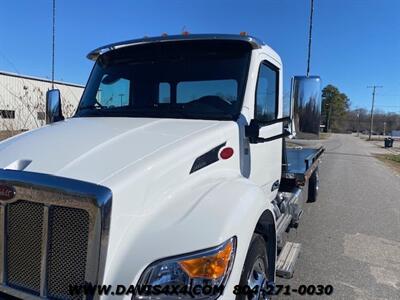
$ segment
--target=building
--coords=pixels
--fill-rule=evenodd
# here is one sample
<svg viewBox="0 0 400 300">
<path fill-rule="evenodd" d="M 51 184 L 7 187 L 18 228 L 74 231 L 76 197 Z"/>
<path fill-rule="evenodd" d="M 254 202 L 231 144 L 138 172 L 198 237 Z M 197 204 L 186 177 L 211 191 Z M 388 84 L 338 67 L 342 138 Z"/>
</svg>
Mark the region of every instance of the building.
<svg viewBox="0 0 400 300">
<path fill-rule="evenodd" d="M 400 130 L 394 130 L 391 132 L 391 136 L 394 137 L 400 138 Z"/>
<path fill-rule="evenodd" d="M 33 129 L 45 125 L 46 92 L 51 88 L 51 81 L 47 79 L 21 75 L 7 72 L 0 71 L 0 131 L 17 131 Z M 65 82 L 55 81 L 55 87 L 61 91 L 63 114 L 67 117 L 71 117 L 74 113 L 82 94 L 84 86 Z"/>
</svg>

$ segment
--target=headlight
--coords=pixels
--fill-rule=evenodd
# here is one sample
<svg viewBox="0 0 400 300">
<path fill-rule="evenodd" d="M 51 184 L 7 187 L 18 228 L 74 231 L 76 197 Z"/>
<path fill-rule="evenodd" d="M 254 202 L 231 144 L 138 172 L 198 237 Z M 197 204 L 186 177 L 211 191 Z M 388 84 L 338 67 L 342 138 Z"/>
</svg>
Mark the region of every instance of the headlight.
<svg viewBox="0 0 400 300">
<path fill-rule="evenodd" d="M 136 288 L 137 293 L 135 299 L 215 299 L 222 293 L 232 268 L 236 250 L 236 237 L 233 237 L 221 245 L 214 248 L 201 251 L 195 253 L 168 258 L 157 261 L 147 267 L 140 278 Z"/>
</svg>

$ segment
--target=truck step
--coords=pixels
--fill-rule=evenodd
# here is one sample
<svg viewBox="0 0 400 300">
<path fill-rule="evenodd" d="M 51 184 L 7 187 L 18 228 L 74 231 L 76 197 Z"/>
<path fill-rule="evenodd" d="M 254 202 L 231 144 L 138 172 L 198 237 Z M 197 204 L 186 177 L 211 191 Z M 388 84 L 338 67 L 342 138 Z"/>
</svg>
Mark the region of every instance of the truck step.
<svg viewBox="0 0 400 300">
<path fill-rule="evenodd" d="M 298 259 L 301 248 L 301 244 L 297 243 L 287 242 L 283 248 L 278 258 L 276 266 L 276 275 L 280 277 L 288 278 L 292 278 L 293 277 L 294 269 L 297 259 Z"/>
<path fill-rule="evenodd" d="M 281 240 L 282 235 L 286 230 L 289 226 L 291 222 L 292 218 L 292 216 L 288 214 L 283 214 L 278 218 L 276 227 L 277 227 L 276 235 L 277 235 L 278 240 Z"/>
</svg>

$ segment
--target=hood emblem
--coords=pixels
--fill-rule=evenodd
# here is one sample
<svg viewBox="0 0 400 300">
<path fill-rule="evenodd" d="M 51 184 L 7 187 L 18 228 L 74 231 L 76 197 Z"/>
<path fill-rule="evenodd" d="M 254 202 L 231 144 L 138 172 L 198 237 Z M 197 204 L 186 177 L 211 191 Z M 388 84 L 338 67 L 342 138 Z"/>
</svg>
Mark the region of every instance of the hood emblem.
<svg viewBox="0 0 400 300">
<path fill-rule="evenodd" d="M 15 197 L 16 193 L 15 189 L 13 187 L 4 185 L 0 185 L 0 200 L 7 201 L 12 199 Z"/>
</svg>

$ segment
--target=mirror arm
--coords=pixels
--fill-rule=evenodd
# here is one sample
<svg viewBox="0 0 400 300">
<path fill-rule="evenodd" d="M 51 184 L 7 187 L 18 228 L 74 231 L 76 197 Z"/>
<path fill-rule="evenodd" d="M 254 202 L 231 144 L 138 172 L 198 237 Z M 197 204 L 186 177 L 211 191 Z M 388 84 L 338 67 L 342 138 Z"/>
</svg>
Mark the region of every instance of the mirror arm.
<svg viewBox="0 0 400 300">
<path fill-rule="evenodd" d="M 279 118 L 269 121 L 261 121 L 257 120 L 258 124 L 259 122 L 260 128 L 263 127 L 274 124 L 282 122 L 290 122 L 291 120 L 291 119 L 288 115 L 287 117 Z"/>
<path fill-rule="evenodd" d="M 279 139 L 284 138 L 290 136 L 290 132 L 289 131 L 285 129 L 283 133 L 278 135 L 273 136 L 268 138 L 263 138 L 259 137 L 255 138 L 249 138 L 249 142 L 252 144 L 255 144 L 268 142 Z"/>
<path fill-rule="evenodd" d="M 267 142 L 281 138 L 284 138 L 291 135 L 290 131 L 285 128 L 283 129 L 283 133 L 272 137 L 267 138 L 263 138 L 259 136 L 260 134 L 260 129 L 263 127 L 277 123 L 282 122 L 290 122 L 290 117 L 283 117 L 285 118 L 274 119 L 276 120 L 268 121 L 264 122 L 256 120 L 255 119 L 251 120 L 249 125 L 245 126 L 245 135 L 249 138 L 249 142 L 252 144 L 262 143 Z"/>
</svg>

